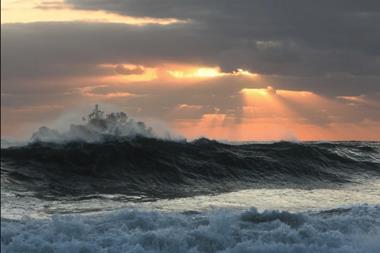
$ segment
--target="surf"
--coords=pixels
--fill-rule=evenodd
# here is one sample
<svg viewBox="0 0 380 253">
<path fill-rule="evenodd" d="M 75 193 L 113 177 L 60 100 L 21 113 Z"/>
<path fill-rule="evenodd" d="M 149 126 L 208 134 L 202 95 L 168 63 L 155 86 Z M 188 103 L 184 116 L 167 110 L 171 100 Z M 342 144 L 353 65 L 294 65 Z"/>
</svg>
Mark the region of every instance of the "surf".
<svg viewBox="0 0 380 253">
<path fill-rule="evenodd" d="M 17 184 L 21 184 L 35 191 L 46 192 L 55 195 L 71 195 L 100 193 L 137 195 L 142 194 L 152 197 L 178 197 L 225 192 L 247 188 L 282 187 L 318 188 L 355 182 L 359 178 L 380 177 L 380 164 L 378 160 L 380 147 L 379 143 L 297 143 L 283 142 L 263 144 L 256 143 L 240 145 L 231 145 L 203 138 L 190 142 L 180 142 L 141 137 L 119 138 L 95 143 L 80 142 L 58 143 L 35 142 L 24 146 L 6 148 L 1 150 L 2 174 Z M 351 154 L 356 153 L 360 160 Z"/>
<path fill-rule="evenodd" d="M 295 213 L 273 210 L 259 211 L 255 208 L 244 210 L 220 209 L 204 212 L 168 213 L 163 212 L 125 209 L 93 215 L 56 215 L 49 219 L 32 219 L 16 220 L 2 219 L 2 229 L 1 252 L 24 252 L 25 250 L 35 252 L 65 252 L 69 249 L 73 252 L 176 252 L 200 253 L 205 252 L 223 252 L 227 253 L 244 252 L 261 252 L 338 253 L 357 253 L 362 252 L 373 253 L 378 252 L 380 245 L 378 238 L 380 234 L 380 206 L 359 205 L 348 208 L 341 208 L 312 212 L 301 212 Z"/>
</svg>

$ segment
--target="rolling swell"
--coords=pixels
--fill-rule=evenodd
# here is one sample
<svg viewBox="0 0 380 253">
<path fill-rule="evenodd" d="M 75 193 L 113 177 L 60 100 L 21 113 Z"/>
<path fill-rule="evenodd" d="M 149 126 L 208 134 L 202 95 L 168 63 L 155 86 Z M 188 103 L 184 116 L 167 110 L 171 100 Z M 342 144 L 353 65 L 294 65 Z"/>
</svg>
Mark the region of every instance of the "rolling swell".
<svg viewBox="0 0 380 253">
<path fill-rule="evenodd" d="M 98 193 L 113 193 L 153 197 L 175 197 L 234 190 L 250 187 L 301 187 L 312 188 L 327 187 L 354 181 L 359 177 L 380 177 L 379 143 L 297 143 L 281 142 L 269 144 L 261 144 L 229 145 L 202 138 L 192 142 L 177 142 L 143 138 L 130 139 L 126 138 L 98 143 L 71 142 L 63 144 L 35 143 L 20 147 L 14 147 L 1 150 L 2 162 L 1 172 L 5 182 L 11 182 L 12 187 L 21 186 L 44 196 L 78 195 Z"/>
</svg>

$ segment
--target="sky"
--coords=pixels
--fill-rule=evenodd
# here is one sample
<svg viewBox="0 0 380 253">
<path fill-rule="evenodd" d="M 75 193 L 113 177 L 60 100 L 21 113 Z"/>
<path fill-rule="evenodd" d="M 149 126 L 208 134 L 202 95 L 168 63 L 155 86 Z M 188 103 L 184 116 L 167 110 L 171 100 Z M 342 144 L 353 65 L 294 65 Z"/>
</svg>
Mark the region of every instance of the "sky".
<svg viewBox="0 0 380 253">
<path fill-rule="evenodd" d="M 380 140 L 380 0 L 287 0 L 108 0 L 1 0 L 1 138 L 26 138 L 41 125 L 53 125 L 66 116 L 97 104 L 120 109 L 137 118 L 152 122 L 157 122 L 190 139 L 201 137 L 226 140 Z"/>
</svg>

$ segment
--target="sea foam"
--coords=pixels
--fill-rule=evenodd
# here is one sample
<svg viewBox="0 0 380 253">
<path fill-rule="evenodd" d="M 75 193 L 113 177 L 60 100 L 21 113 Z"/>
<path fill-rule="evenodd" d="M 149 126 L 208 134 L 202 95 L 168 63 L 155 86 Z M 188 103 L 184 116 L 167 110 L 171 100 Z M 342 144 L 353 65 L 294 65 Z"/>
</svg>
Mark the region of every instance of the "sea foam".
<svg viewBox="0 0 380 253">
<path fill-rule="evenodd" d="M 363 205 L 347 209 L 338 209 L 314 213 L 292 213 L 281 211 L 269 211 L 259 212 L 254 208 L 244 211 L 229 209 L 222 209 L 201 213 L 194 212 L 184 213 L 168 213 L 137 210 L 126 210 L 94 215 L 76 215 L 72 216 L 56 215 L 50 219 L 38 220 L 28 218 L 18 221 L 2 220 L 1 252 L 68 252 L 72 253 L 81 252 L 147 252 L 151 253 L 156 252 L 189 252 L 193 253 L 202 252 L 237 252 L 242 253 L 246 252 L 255 253 L 263 252 L 304 253 L 327 253 L 332 252 L 350 253 L 357 252 L 364 253 L 379 252 L 380 244 L 380 206 L 371 206 Z"/>
</svg>

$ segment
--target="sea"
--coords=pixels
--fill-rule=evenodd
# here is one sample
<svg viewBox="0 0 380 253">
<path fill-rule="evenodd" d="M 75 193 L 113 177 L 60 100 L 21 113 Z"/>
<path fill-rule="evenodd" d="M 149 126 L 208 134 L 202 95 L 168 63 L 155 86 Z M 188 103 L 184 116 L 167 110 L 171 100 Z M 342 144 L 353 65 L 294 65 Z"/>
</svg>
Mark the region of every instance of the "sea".
<svg viewBox="0 0 380 253">
<path fill-rule="evenodd" d="M 380 253 L 380 142 L 258 142 L 238 143 L 220 142 L 203 138 L 191 141 L 177 141 L 152 138 L 136 137 L 115 139 L 92 143 L 76 141 L 61 143 L 38 142 L 12 145 L 2 141 L 1 154 L 1 253 L 22 252 L 117 253 L 121 252 L 146 253 L 324 253 Z"/>
</svg>

